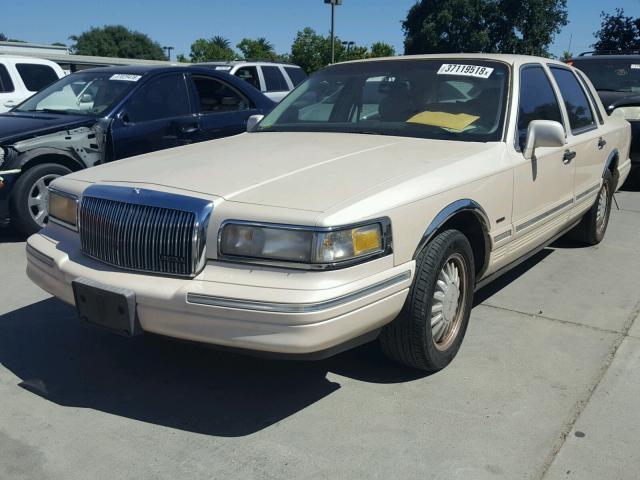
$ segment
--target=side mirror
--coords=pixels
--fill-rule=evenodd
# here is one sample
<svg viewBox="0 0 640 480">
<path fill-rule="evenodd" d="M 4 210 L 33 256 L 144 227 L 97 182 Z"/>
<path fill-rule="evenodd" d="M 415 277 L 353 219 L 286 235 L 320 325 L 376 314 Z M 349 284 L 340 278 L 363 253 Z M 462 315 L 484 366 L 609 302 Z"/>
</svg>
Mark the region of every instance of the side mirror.
<svg viewBox="0 0 640 480">
<path fill-rule="evenodd" d="M 117 116 L 117 117 L 120 121 L 122 125 L 127 126 L 131 124 L 130 118 L 127 112 L 120 112 Z"/>
<path fill-rule="evenodd" d="M 93 102 L 93 97 L 91 94 L 85 93 L 80 98 L 80 103 L 89 103 Z"/>
<path fill-rule="evenodd" d="M 529 160 L 533 157 L 535 149 L 539 147 L 563 147 L 566 143 L 566 137 L 564 128 L 559 122 L 547 120 L 534 120 L 529 123 L 525 147 L 523 151 L 524 157 Z"/>
<path fill-rule="evenodd" d="M 250 133 L 251 131 L 252 133 L 260 121 L 264 118 L 264 115 L 253 115 L 248 118 L 247 122 L 246 131 Z"/>
</svg>

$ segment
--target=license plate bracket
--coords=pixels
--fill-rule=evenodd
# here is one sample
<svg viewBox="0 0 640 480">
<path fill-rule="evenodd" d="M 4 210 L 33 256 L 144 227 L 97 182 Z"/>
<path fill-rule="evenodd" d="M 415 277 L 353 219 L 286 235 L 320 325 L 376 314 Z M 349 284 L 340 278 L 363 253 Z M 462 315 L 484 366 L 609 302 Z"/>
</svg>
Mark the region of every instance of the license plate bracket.
<svg viewBox="0 0 640 480">
<path fill-rule="evenodd" d="M 135 292 L 131 290 L 107 285 L 85 278 L 77 278 L 72 283 L 77 312 L 82 322 L 101 327 L 119 335 L 130 337 L 141 334 L 142 330 L 137 317 Z"/>
</svg>

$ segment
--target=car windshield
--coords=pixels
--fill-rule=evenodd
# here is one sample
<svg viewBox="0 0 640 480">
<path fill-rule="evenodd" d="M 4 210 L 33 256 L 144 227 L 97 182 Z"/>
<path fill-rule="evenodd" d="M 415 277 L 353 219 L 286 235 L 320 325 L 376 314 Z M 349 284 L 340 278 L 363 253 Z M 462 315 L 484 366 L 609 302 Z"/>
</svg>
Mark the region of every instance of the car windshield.
<svg viewBox="0 0 640 480">
<path fill-rule="evenodd" d="M 87 71 L 68 75 L 31 97 L 13 110 L 20 112 L 42 112 L 99 116 L 112 109 L 121 98 L 136 85 L 141 76 L 132 74 L 105 72 L 95 72 Z"/>
<path fill-rule="evenodd" d="M 304 82 L 278 105 L 259 125 L 256 131 L 263 132 L 277 131 L 298 132 L 339 132 L 402 136 L 422 138 L 485 142 L 501 140 L 508 93 L 509 70 L 503 63 L 456 58 L 432 60 L 394 60 L 339 64 L 320 71 Z"/>
<path fill-rule="evenodd" d="M 589 78 L 597 90 L 602 91 L 612 91 L 621 92 L 640 93 L 640 58 L 633 60 L 607 60 L 603 59 L 593 60 L 575 60 L 572 65 L 583 71 Z"/>
</svg>

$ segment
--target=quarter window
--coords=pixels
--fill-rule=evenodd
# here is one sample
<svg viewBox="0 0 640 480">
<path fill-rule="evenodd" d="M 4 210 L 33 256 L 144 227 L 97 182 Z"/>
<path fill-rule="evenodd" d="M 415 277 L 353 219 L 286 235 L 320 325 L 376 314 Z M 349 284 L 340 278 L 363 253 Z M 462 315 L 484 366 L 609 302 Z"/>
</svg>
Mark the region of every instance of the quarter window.
<svg viewBox="0 0 640 480">
<path fill-rule="evenodd" d="M 288 91 L 288 86 L 286 81 L 282 73 L 278 67 L 272 66 L 262 66 L 262 70 L 265 82 L 266 90 L 268 92 L 284 91 Z"/>
<path fill-rule="evenodd" d="M 574 74 L 566 68 L 550 67 L 554 77 L 562 95 L 568 115 L 571 128 L 573 133 L 581 129 L 595 125 L 595 120 L 585 93 Z"/>
<path fill-rule="evenodd" d="M 129 101 L 126 111 L 130 122 L 136 123 L 176 117 L 188 115 L 190 111 L 188 96 L 188 92 L 182 75 L 167 75 L 156 79 L 151 80 L 137 91 Z"/>
<path fill-rule="evenodd" d="M 14 88 L 13 83 L 5 66 L 0 63 L 0 93 L 13 92 Z"/>
<path fill-rule="evenodd" d="M 256 67 L 241 67 L 236 71 L 234 75 L 244 80 L 256 88 L 256 89 L 261 90 L 259 77 Z"/>
<path fill-rule="evenodd" d="M 202 113 L 221 113 L 250 109 L 249 101 L 235 90 L 223 82 L 211 77 L 201 76 L 193 76 L 195 86 L 199 99 L 199 111 Z"/>
<path fill-rule="evenodd" d="M 52 68 L 46 65 L 34 64 L 16 64 L 16 68 L 22 79 L 25 86 L 29 91 L 36 92 L 58 80 L 58 76 Z"/>
<path fill-rule="evenodd" d="M 586 77 L 582 72 L 578 71 L 579 76 L 586 90 L 593 105 L 600 124 L 604 124 L 604 121 L 594 95 L 588 85 Z"/>
<path fill-rule="evenodd" d="M 526 66 L 521 71 L 518 125 L 518 138 L 520 149 L 524 149 L 529 123 L 534 120 L 550 120 L 562 123 L 562 118 L 559 104 L 550 81 L 542 66 Z"/>
</svg>

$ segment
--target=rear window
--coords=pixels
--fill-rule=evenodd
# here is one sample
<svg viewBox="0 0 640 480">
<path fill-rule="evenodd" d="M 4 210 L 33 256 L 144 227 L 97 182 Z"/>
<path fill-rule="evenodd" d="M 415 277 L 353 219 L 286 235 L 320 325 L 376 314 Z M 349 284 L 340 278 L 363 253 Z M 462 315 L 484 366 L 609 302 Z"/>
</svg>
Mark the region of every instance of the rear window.
<svg viewBox="0 0 640 480">
<path fill-rule="evenodd" d="M 282 91 L 288 91 L 289 89 L 285 79 L 279 68 L 274 66 L 262 66 L 262 70 L 265 82 L 266 90 L 267 92 Z"/>
<path fill-rule="evenodd" d="M 16 68 L 24 83 L 27 90 L 34 92 L 38 91 L 58 80 L 58 76 L 52 68 L 46 65 L 34 64 L 16 64 Z"/>
<path fill-rule="evenodd" d="M 5 66 L 0 63 L 0 92 L 6 93 L 7 92 L 14 92 L 14 87 L 13 83 Z"/>
<path fill-rule="evenodd" d="M 595 121 L 586 95 L 577 79 L 569 69 L 551 66 L 550 69 L 554 77 L 562 95 L 569 118 L 569 122 L 573 133 L 575 133 L 581 130 L 595 125 Z"/>
<path fill-rule="evenodd" d="M 284 67 L 294 87 L 298 85 L 304 81 L 308 77 L 302 69 L 303 68 L 293 67 Z"/>
</svg>

